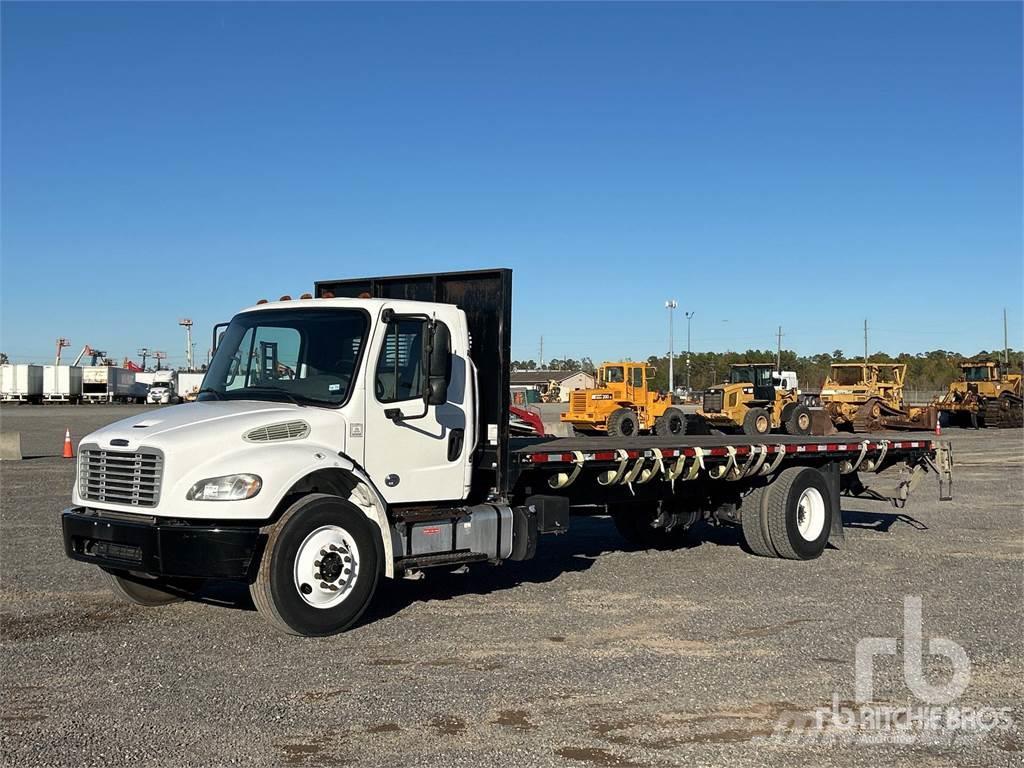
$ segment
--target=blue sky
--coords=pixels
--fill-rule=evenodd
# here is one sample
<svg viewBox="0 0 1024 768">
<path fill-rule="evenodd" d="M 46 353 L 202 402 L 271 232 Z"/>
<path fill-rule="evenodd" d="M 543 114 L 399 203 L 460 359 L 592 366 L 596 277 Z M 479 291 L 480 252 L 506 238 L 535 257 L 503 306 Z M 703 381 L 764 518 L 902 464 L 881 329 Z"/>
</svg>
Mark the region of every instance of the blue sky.
<svg viewBox="0 0 1024 768">
<path fill-rule="evenodd" d="M 534 357 L 543 334 L 546 357 L 641 358 L 667 350 L 665 298 L 677 298 L 677 350 L 685 344 L 684 310 L 693 311 L 693 349 L 772 347 L 778 324 L 797 353 L 862 349 L 862 318 L 869 318 L 873 351 L 951 349 L 967 353 L 1002 345 L 1002 307 L 1009 309 L 1012 346 L 1022 347 L 1022 17 L 1016 3 L 408 5 L 290 4 L 4 4 L 2 8 L 2 349 L 18 360 L 47 360 L 58 335 L 124 357 L 142 346 L 166 350 L 180 365 L 185 343 L 176 319 L 189 315 L 196 323 L 197 357 L 204 356 L 211 325 L 261 297 L 301 293 L 321 278 L 503 266 L 515 269 L 514 357 Z"/>
</svg>

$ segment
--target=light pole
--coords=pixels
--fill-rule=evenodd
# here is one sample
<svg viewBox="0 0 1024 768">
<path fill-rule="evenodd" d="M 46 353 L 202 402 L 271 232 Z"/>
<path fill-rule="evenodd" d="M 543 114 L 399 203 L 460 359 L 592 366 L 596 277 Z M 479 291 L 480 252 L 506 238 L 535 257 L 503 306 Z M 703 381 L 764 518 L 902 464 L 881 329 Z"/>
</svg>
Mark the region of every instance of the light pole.
<svg viewBox="0 0 1024 768">
<path fill-rule="evenodd" d="M 671 299 L 665 302 L 665 306 L 668 310 L 669 314 L 669 356 L 668 387 L 670 397 L 674 390 L 674 380 L 673 359 L 674 355 L 673 346 L 673 311 L 678 305 L 677 300 Z"/>
<path fill-rule="evenodd" d="M 693 311 L 685 312 L 685 316 L 687 321 L 687 348 L 686 371 L 686 386 L 688 393 L 691 389 L 690 372 L 691 363 L 690 359 L 691 351 L 690 341 L 691 337 L 690 332 L 690 322 L 695 312 Z"/>
</svg>

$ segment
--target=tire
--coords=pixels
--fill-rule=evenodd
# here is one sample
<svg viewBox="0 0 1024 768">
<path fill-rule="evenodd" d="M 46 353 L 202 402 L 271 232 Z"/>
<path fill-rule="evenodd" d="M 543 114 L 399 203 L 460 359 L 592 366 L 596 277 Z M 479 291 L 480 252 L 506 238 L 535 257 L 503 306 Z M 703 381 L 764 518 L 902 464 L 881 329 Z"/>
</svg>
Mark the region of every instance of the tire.
<svg viewBox="0 0 1024 768">
<path fill-rule="evenodd" d="M 784 428 L 786 433 L 790 435 L 809 435 L 811 432 L 812 418 L 809 410 L 805 405 L 798 404 L 789 410 L 789 414 L 784 414 Z"/>
<path fill-rule="evenodd" d="M 767 410 L 760 408 L 753 408 L 748 410 L 744 417 L 742 426 L 744 434 L 758 436 L 768 435 L 771 431 L 771 418 Z"/>
<path fill-rule="evenodd" d="M 741 521 L 744 538 L 751 552 L 759 556 L 775 558 L 779 556 L 772 544 L 768 525 L 767 510 L 768 486 L 759 486 L 741 500 Z"/>
<path fill-rule="evenodd" d="M 112 592 L 121 599 L 139 606 L 150 607 L 157 607 L 179 602 L 184 599 L 183 590 L 167 591 L 160 587 L 172 587 L 166 582 L 134 575 L 126 571 L 110 569 L 103 569 L 109 578 Z"/>
<path fill-rule="evenodd" d="M 250 586 L 250 593 L 257 609 L 267 621 L 283 633 L 307 636 L 325 636 L 342 632 L 356 623 L 372 600 L 383 569 L 384 552 L 378 529 L 360 510 L 346 500 L 327 494 L 311 494 L 301 498 L 291 505 L 270 532 L 255 581 Z M 327 557 L 331 558 L 331 575 L 319 574 Z M 320 586 L 328 583 L 340 589 L 325 589 Z M 326 557 L 320 554 L 332 547 Z"/>
<path fill-rule="evenodd" d="M 674 407 L 669 407 L 665 411 L 655 422 L 654 427 L 655 434 L 659 436 L 680 436 L 686 434 L 686 417 L 681 409 Z"/>
<path fill-rule="evenodd" d="M 772 546 L 779 556 L 786 559 L 807 560 L 819 557 L 826 547 L 830 535 L 833 515 L 838 513 L 833 507 L 825 476 L 813 467 L 789 467 L 780 472 L 766 488 L 767 498 L 764 508 Z"/>
<path fill-rule="evenodd" d="M 639 430 L 638 420 L 636 415 L 631 409 L 625 408 L 619 408 L 611 414 L 607 422 L 607 434 L 610 436 L 632 437 L 638 434 Z"/>
<path fill-rule="evenodd" d="M 679 546 L 688 538 L 690 527 L 677 526 L 669 530 L 652 527 L 650 524 L 654 517 L 654 506 L 649 504 L 627 504 L 608 505 L 608 510 L 618 532 L 631 547 L 637 549 L 667 549 Z"/>
</svg>

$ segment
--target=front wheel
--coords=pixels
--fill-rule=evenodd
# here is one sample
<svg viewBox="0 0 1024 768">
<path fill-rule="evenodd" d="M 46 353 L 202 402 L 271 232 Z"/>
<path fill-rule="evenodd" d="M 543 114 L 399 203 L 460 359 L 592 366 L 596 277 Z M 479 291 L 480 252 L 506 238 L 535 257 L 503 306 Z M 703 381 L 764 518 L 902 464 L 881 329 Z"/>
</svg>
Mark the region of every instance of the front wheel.
<svg viewBox="0 0 1024 768">
<path fill-rule="evenodd" d="M 177 589 L 170 584 L 160 580 L 147 578 L 125 571 L 109 569 L 103 569 L 109 578 L 112 592 L 121 599 L 139 606 L 148 607 L 159 607 L 184 600 L 184 590 Z"/>
<path fill-rule="evenodd" d="M 758 436 L 770 434 L 771 429 L 771 419 L 767 410 L 762 408 L 752 408 L 747 411 L 743 420 L 742 427 L 744 433 L 748 435 Z"/>
<path fill-rule="evenodd" d="M 293 503 L 271 530 L 255 581 L 250 586 L 250 593 L 257 610 L 274 626 L 285 633 L 309 636 L 323 636 L 339 633 L 352 626 L 367 608 L 376 590 L 383 564 L 383 546 L 376 527 L 359 509 L 344 499 L 326 494 L 310 494 Z"/>
<path fill-rule="evenodd" d="M 810 434 L 812 421 L 810 412 L 808 408 L 802 404 L 798 404 L 789 410 L 784 421 L 784 426 L 786 433 L 790 435 L 803 436 Z"/>
<path fill-rule="evenodd" d="M 615 437 L 630 437 L 639 433 L 639 426 L 637 416 L 631 409 L 625 408 L 619 408 L 610 415 L 607 422 L 607 435 Z"/>
<path fill-rule="evenodd" d="M 686 434 L 686 417 L 683 411 L 675 407 L 670 407 L 665 410 L 662 416 L 656 419 L 654 426 L 654 431 L 657 436 L 680 436 Z"/>
</svg>

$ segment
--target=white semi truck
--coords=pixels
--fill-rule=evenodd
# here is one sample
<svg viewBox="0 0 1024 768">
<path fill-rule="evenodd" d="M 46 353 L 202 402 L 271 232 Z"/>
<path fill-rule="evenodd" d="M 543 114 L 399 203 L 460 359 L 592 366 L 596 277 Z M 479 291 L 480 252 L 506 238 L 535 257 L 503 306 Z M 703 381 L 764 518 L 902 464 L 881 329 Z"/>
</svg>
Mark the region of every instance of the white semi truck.
<svg viewBox="0 0 1024 768">
<path fill-rule="evenodd" d="M 351 627 L 371 602 L 380 581 L 439 567 L 533 558 L 542 534 L 566 533 L 571 513 L 609 512 L 624 537 L 641 544 L 669 543 L 698 523 L 741 526 L 748 548 L 758 555 L 806 561 L 843 542 L 840 493 L 882 497 L 862 479 L 882 470 L 899 470 L 894 497 L 900 503 L 925 472 L 939 473 L 941 495 L 952 474 L 948 446 L 926 438 L 880 435 L 849 439 L 784 436 L 674 436 L 515 438 L 509 437 L 511 270 L 485 271 L 318 282 L 315 297 L 259 303 L 214 330 L 215 353 L 197 402 L 129 417 L 82 439 L 72 506 L 62 517 L 66 555 L 105 569 L 117 594 L 152 607 L 182 598 L 206 578 L 246 582 L 257 609 L 272 625 L 288 633 L 325 636 Z"/>
<path fill-rule="evenodd" d="M 177 372 L 170 370 L 161 370 L 153 373 L 145 401 L 150 404 L 174 404 L 181 401 L 177 391 Z"/>
</svg>

